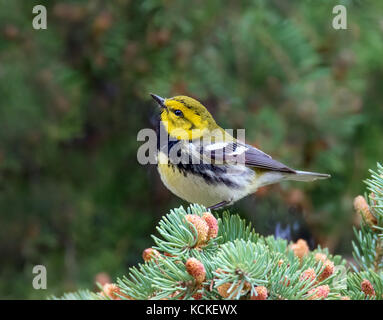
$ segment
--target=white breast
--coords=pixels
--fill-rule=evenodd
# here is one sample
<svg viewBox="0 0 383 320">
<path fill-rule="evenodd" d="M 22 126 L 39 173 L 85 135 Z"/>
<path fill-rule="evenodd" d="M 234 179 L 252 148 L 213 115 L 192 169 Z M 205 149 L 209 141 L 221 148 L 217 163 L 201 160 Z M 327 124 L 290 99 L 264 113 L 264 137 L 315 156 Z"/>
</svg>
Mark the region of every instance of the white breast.
<svg viewBox="0 0 383 320">
<path fill-rule="evenodd" d="M 161 152 L 158 155 L 158 168 L 162 181 L 169 190 L 179 197 L 191 203 L 198 203 L 208 207 L 223 201 L 232 202 L 236 201 L 255 191 L 253 187 L 253 183 L 256 175 L 254 171 L 244 166 L 239 165 L 231 166 L 226 166 L 226 173 L 223 173 L 219 176 L 223 179 L 229 179 L 238 186 L 234 188 L 223 183 L 210 184 L 202 177 L 188 172 L 186 176 L 175 167 L 167 165 L 167 156 Z M 207 170 L 203 172 L 210 177 L 217 175 L 213 170 Z"/>
</svg>

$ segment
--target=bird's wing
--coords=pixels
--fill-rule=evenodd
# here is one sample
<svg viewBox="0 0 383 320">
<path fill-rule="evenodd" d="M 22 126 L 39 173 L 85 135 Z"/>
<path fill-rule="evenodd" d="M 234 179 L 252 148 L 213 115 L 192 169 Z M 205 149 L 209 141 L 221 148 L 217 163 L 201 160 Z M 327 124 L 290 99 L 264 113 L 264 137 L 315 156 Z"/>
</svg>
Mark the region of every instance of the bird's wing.
<svg viewBox="0 0 383 320">
<path fill-rule="evenodd" d="M 282 163 L 273 159 L 271 156 L 252 146 L 241 142 L 237 140 L 238 141 L 223 142 L 219 142 L 200 147 L 200 152 L 202 156 L 202 159 L 211 159 L 211 161 L 217 164 L 229 163 L 232 162 L 245 164 L 246 166 L 274 171 L 292 173 L 296 172 Z"/>
</svg>

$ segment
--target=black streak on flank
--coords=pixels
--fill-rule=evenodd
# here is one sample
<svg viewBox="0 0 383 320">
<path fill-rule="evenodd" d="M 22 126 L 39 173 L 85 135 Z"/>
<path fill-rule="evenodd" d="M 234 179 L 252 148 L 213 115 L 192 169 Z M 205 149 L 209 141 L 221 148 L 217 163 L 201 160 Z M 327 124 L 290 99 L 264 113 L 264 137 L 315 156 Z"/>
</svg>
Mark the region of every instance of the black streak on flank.
<svg viewBox="0 0 383 320">
<path fill-rule="evenodd" d="M 223 166 L 219 166 L 208 164 L 184 164 L 180 163 L 176 165 L 180 172 L 182 172 L 186 176 L 185 174 L 190 173 L 190 174 L 202 177 L 207 184 L 216 185 L 222 183 L 229 187 L 238 189 L 239 185 L 229 179 L 223 178 L 222 174 L 226 173 L 227 169 Z"/>
</svg>

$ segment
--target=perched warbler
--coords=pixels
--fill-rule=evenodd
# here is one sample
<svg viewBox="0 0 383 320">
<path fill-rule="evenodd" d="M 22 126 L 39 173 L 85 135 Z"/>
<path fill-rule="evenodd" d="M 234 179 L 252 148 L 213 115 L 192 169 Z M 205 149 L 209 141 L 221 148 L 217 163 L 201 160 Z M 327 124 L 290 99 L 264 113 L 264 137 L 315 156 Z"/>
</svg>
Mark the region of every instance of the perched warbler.
<svg viewBox="0 0 383 320">
<path fill-rule="evenodd" d="M 160 114 L 158 122 L 159 132 L 165 132 L 167 139 L 160 139 L 157 134 L 157 164 L 159 173 L 163 182 L 169 190 L 179 197 L 189 202 L 201 204 L 211 209 L 215 209 L 229 205 L 256 191 L 260 187 L 286 180 L 307 181 L 329 178 L 331 175 L 294 170 L 290 168 L 258 149 L 234 138 L 234 137 L 217 125 L 213 117 L 203 105 L 195 99 L 185 96 L 177 96 L 165 99 L 157 95 L 151 94 L 152 98 L 156 101 L 160 108 Z"/>
</svg>

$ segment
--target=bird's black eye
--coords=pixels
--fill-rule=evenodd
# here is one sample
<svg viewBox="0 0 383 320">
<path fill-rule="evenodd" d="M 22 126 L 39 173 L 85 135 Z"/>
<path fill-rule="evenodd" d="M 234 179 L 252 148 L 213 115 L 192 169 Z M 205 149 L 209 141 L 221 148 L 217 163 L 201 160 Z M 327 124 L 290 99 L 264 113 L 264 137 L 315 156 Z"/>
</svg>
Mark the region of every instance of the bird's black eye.
<svg viewBox="0 0 383 320">
<path fill-rule="evenodd" d="M 180 117 L 184 115 L 183 114 L 181 110 L 177 109 L 173 111 L 175 112 L 174 113 L 175 115 Z"/>
</svg>

